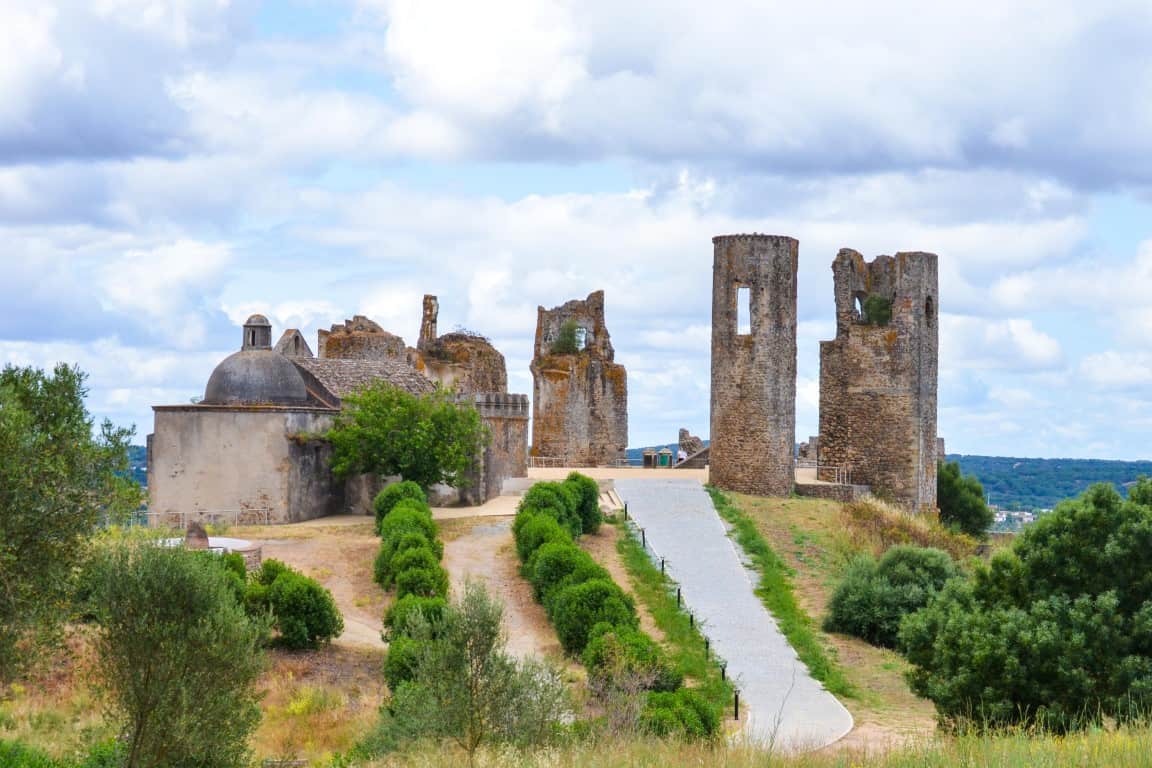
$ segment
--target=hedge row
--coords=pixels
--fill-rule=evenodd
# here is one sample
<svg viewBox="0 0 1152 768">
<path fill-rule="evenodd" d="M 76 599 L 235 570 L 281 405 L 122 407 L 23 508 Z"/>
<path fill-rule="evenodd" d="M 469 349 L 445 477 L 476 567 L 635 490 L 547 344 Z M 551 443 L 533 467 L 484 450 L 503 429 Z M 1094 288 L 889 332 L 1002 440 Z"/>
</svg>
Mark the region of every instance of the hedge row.
<svg viewBox="0 0 1152 768">
<path fill-rule="evenodd" d="M 381 542 L 374 566 L 374 579 L 385 590 L 395 587 L 398 601 L 410 595 L 429 598 L 445 598 L 448 590 L 448 575 L 440 564 L 443 554 L 443 544 L 438 537 L 438 531 L 423 491 L 418 485 L 409 480 L 385 487 L 374 499 L 374 509 L 377 529 Z"/>
<path fill-rule="evenodd" d="M 535 598 L 543 604 L 565 651 L 580 658 L 594 679 L 626 674 L 650 692 L 641 719 L 641 726 L 650 733 L 661 736 L 711 737 L 719 731 L 719 716 L 704 699 L 682 687 L 683 678 L 656 641 L 640 630 L 634 600 L 615 583 L 609 573 L 574 543 L 581 534 L 596 532 L 601 522 L 596 481 L 573 471 L 564 482 L 542 482 L 534 484 L 523 496 L 513 526 L 517 553 L 522 563 L 521 573 L 532 585 Z"/>
</svg>

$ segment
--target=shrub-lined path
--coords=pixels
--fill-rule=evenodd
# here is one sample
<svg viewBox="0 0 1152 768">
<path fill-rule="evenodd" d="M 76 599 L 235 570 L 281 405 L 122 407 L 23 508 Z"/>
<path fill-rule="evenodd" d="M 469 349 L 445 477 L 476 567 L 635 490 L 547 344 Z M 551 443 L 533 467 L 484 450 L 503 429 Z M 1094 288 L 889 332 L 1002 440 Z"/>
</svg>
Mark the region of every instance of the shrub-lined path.
<svg viewBox="0 0 1152 768">
<path fill-rule="evenodd" d="M 716 654 L 728 662 L 727 670 L 739 688 L 746 738 L 785 751 L 816 749 L 838 740 L 851 730 L 854 720 L 842 704 L 808 673 L 753 590 L 757 576 L 745 567 L 702 485 L 696 480 L 659 479 L 645 480 L 617 479 L 614 487 L 627 504 L 630 517 L 645 530 L 648 546 L 667 560 L 668 573 L 680 584 L 686 604 L 703 626 Z"/>
</svg>

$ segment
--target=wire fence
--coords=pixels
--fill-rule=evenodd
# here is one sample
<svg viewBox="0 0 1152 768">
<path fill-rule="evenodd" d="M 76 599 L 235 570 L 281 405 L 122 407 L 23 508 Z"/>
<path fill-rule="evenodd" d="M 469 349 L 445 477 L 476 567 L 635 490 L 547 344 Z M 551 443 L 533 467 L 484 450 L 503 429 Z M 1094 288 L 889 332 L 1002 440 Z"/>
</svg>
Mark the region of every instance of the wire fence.
<svg viewBox="0 0 1152 768">
<path fill-rule="evenodd" d="M 639 542 L 642 550 L 653 564 L 659 566 L 661 573 L 668 582 L 669 593 L 674 588 L 678 608 L 687 614 L 691 627 L 697 630 L 705 642 L 705 654 L 719 665 L 722 680 L 729 680 L 727 673 L 727 661 L 716 654 L 711 648 L 711 641 L 704 631 L 704 622 L 699 622 L 683 597 L 681 586 L 675 575 L 675 566 L 657 551 L 647 540 L 645 529 L 637 524 L 629 515 L 627 502 L 625 500 L 622 511 L 625 524 Z M 740 693 L 733 679 L 733 715 L 736 720 L 740 720 Z"/>
</svg>

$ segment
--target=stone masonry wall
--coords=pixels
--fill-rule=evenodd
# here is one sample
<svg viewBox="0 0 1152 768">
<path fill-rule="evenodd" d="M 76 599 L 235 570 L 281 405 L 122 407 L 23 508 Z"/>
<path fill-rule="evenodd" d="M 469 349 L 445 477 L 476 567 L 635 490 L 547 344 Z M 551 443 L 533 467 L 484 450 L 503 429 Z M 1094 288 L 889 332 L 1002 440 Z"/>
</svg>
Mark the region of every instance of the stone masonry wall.
<svg viewBox="0 0 1152 768">
<path fill-rule="evenodd" d="M 627 440 L 627 377 L 625 367 L 614 362 L 614 352 L 604 318 L 604 291 L 595 291 L 584 300 L 574 300 L 549 310 L 539 306 L 534 353 L 531 368 L 534 379 L 532 450 L 535 456 L 559 458 L 565 466 L 595 466 L 609 464 L 626 456 Z M 573 354 L 554 354 L 552 350 L 563 324 L 573 320 L 580 328 L 585 347 Z"/>
<path fill-rule="evenodd" d="M 527 461 L 529 406 L 527 396 L 520 394 L 487 393 L 470 396 L 490 434 L 490 441 L 482 452 L 481 460 L 471 480 L 471 485 L 461 491 L 461 501 L 467 504 L 479 505 L 501 494 L 505 479 L 513 477 L 521 478 L 527 476 Z"/>
<path fill-rule="evenodd" d="M 491 393 L 507 393 L 506 359 L 486 337 L 472 332 L 458 331 L 438 336 L 437 332 L 439 303 L 436 296 L 427 293 L 424 297 L 421 327 L 417 348 L 409 351 L 409 362 L 427 378 L 447 388 L 454 388 L 462 394 Z"/>
<path fill-rule="evenodd" d="M 917 252 L 880 256 L 868 264 L 858 252 L 843 248 L 833 263 L 837 321 L 837 338 L 820 344 L 820 446 L 821 480 L 833 480 L 834 467 L 848 468 L 853 483 L 870 485 L 874 492 L 916 512 L 934 509 L 936 502 L 936 402 L 937 398 L 938 308 L 937 255 Z M 866 322 L 860 309 L 869 295 L 878 295 L 892 301 L 891 321 L 884 325 Z"/>
<path fill-rule="evenodd" d="M 786 496 L 794 489 L 794 467 L 798 240 L 789 237 L 753 234 L 714 237 L 712 333 L 710 480 L 721 489 L 761 495 Z M 748 288 L 750 333 L 739 334 L 737 302 L 740 287 Z"/>
<path fill-rule="evenodd" d="M 343 324 L 335 324 L 327 331 L 320 329 L 318 333 L 317 357 L 322 358 L 369 360 L 394 359 L 405 362 L 407 355 L 406 347 L 402 338 L 387 331 L 373 321 L 361 315 L 357 315 Z"/>
</svg>

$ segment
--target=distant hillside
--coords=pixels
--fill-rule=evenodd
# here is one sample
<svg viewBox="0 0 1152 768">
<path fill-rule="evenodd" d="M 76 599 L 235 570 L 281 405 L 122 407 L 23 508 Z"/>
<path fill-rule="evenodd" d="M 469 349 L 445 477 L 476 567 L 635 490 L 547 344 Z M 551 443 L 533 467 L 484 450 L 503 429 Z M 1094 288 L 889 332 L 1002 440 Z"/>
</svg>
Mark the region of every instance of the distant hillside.
<svg viewBox="0 0 1152 768">
<path fill-rule="evenodd" d="M 1079 459 L 1039 459 L 948 454 L 948 461 L 959 461 L 963 473 L 975 475 L 983 485 L 991 503 L 1009 509 L 1051 508 L 1061 500 L 1077 496 L 1093 483 L 1103 482 L 1110 483 L 1123 491 L 1125 485 L 1133 482 L 1142 475 L 1152 476 L 1152 461 L 1122 461 Z"/>
<path fill-rule="evenodd" d="M 147 483 L 146 471 L 147 451 L 145 446 L 129 446 L 130 477 L 141 485 L 146 487 Z"/>
<path fill-rule="evenodd" d="M 1133 482 L 1142 475 L 1152 476 L 1152 461 L 1122 461 L 1083 459 L 1042 459 L 949 454 L 946 459 L 959 462 L 964 473 L 975 475 L 983 485 L 991 503 L 1005 509 L 1033 510 L 1053 507 L 1061 500 L 1077 496 L 1093 483 L 1104 482 L 1112 484 L 1123 492 L 1124 486 Z M 632 464 L 640 465 L 643 448 L 629 448 L 626 454 Z M 667 447 L 675 452 L 679 446 L 675 443 L 654 446 L 657 450 Z"/>
</svg>

